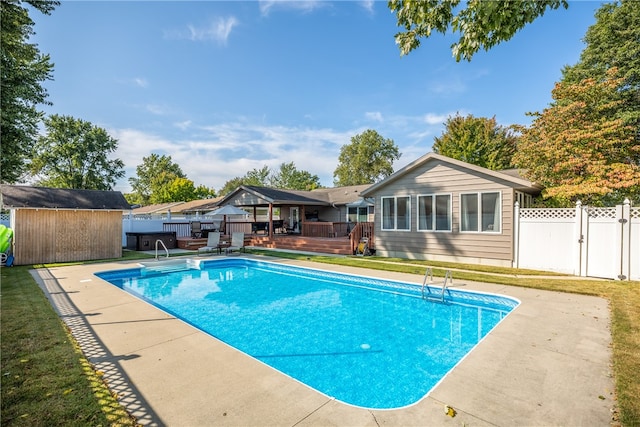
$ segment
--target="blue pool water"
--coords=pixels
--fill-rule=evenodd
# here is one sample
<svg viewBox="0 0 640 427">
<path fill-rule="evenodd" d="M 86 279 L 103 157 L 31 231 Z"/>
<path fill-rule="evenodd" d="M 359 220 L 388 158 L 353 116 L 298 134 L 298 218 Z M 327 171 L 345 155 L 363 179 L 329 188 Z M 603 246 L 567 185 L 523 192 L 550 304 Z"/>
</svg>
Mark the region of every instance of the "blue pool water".
<svg viewBox="0 0 640 427">
<path fill-rule="evenodd" d="M 419 401 L 499 322 L 518 304 L 516 300 L 495 295 L 449 290 L 445 294 L 445 303 L 423 299 L 420 285 L 396 282 L 238 258 L 216 260 L 192 260 L 160 269 L 146 267 L 97 273 L 99 277 L 145 300 L 251 356 L 327 395 L 346 403 L 369 408 L 399 408 Z M 431 288 L 431 294 L 439 296 L 440 288 Z"/>
</svg>

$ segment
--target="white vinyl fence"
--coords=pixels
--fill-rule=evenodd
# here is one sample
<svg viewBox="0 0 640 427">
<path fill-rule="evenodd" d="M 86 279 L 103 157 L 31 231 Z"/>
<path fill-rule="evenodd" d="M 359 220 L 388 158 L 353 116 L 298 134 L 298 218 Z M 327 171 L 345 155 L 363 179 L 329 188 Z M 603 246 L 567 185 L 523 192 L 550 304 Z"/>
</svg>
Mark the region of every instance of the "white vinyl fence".
<svg viewBox="0 0 640 427">
<path fill-rule="evenodd" d="M 514 221 L 514 267 L 553 271 L 581 276 L 626 280 L 640 280 L 640 208 L 632 208 L 629 201 L 625 200 L 624 204 L 615 207 L 599 208 L 582 206 L 579 201 L 575 208 L 563 209 L 520 209 L 516 202 Z"/>
<path fill-rule="evenodd" d="M 132 215 L 123 215 L 122 237 L 123 247 L 127 246 L 127 240 L 126 233 L 137 232 L 177 231 L 176 236 L 179 237 L 190 235 L 190 224 L 191 218 L 156 215 L 142 215 L 138 216 Z M 211 221 L 211 219 L 206 219 L 203 217 L 193 218 L 193 220 L 204 221 Z M 179 225 L 185 225 L 180 228 Z"/>
<path fill-rule="evenodd" d="M 7 226 L 5 227 L 10 227 L 10 214 L 8 213 L 0 213 L 0 224 Z"/>
</svg>

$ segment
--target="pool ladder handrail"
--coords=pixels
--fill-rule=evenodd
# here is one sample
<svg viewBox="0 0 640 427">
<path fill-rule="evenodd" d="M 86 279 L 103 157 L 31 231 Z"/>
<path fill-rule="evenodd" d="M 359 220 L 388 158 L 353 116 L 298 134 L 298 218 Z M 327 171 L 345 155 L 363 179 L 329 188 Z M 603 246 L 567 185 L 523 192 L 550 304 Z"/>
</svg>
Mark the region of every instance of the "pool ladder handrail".
<svg viewBox="0 0 640 427">
<path fill-rule="evenodd" d="M 164 249 L 166 254 L 166 258 L 169 258 L 169 252 L 166 246 L 162 240 L 161 239 L 157 239 L 155 243 L 155 259 L 157 260 L 159 259 L 158 250 L 158 244 L 160 243 Z"/>
<path fill-rule="evenodd" d="M 430 297 L 431 293 L 431 289 L 427 283 L 428 279 L 430 284 L 433 284 L 433 272 L 431 267 L 428 267 L 426 270 L 421 289 L 421 294 L 423 299 L 435 299 L 434 297 Z M 444 304 L 445 292 L 447 289 L 447 283 L 452 284 L 453 280 L 451 270 L 446 270 L 444 279 L 442 284 L 441 297 L 441 303 L 442 301 Z M 425 295 L 425 287 L 427 290 L 429 295 Z"/>
</svg>

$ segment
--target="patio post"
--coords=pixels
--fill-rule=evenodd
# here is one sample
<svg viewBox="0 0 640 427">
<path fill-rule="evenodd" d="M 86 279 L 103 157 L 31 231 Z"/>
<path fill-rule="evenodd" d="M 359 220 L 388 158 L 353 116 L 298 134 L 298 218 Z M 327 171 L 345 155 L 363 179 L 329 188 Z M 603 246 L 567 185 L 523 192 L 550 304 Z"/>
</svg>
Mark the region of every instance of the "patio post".
<svg viewBox="0 0 640 427">
<path fill-rule="evenodd" d="M 268 233 L 270 239 L 274 238 L 273 237 L 273 203 L 269 203 L 268 214 L 269 218 L 269 222 Z"/>
</svg>

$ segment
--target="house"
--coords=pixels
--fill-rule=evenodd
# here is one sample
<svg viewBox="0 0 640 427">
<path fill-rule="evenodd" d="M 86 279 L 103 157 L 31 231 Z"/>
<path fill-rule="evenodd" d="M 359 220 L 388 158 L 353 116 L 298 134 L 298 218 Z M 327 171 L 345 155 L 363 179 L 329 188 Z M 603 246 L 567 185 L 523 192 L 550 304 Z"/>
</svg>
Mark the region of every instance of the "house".
<svg viewBox="0 0 640 427">
<path fill-rule="evenodd" d="M 513 224 L 514 204 L 518 201 L 521 207 L 527 207 L 542 188 L 520 176 L 517 171 L 494 171 L 433 153 L 428 153 L 404 167 L 385 179 L 363 190 L 360 196 L 375 199 L 375 222 L 374 229 L 376 254 L 381 256 L 474 263 L 511 267 L 514 256 L 514 228 Z"/>
<path fill-rule="evenodd" d="M 254 221 L 266 221 L 270 218 L 283 220 L 290 228 L 307 235 L 302 229 L 304 223 L 344 223 L 346 227 L 349 222 L 365 222 L 373 219 L 373 201 L 364 200 L 360 196 L 360 192 L 371 185 L 367 184 L 352 186 L 316 189 L 311 191 L 289 190 L 255 186 L 242 185 L 218 202 L 220 206 L 229 204 L 247 210 Z"/>
<path fill-rule="evenodd" d="M 1 209 L 10 211 L 10 226 L 14 233 L 13 247 L 14 263 L 18 265 L 118 258 L 122 257 L 122 212 L 131 209 L 121 192 L 111 191 L 65 189 L 10 185 L 0 185 L 0 205 Z"/>
</svg>

